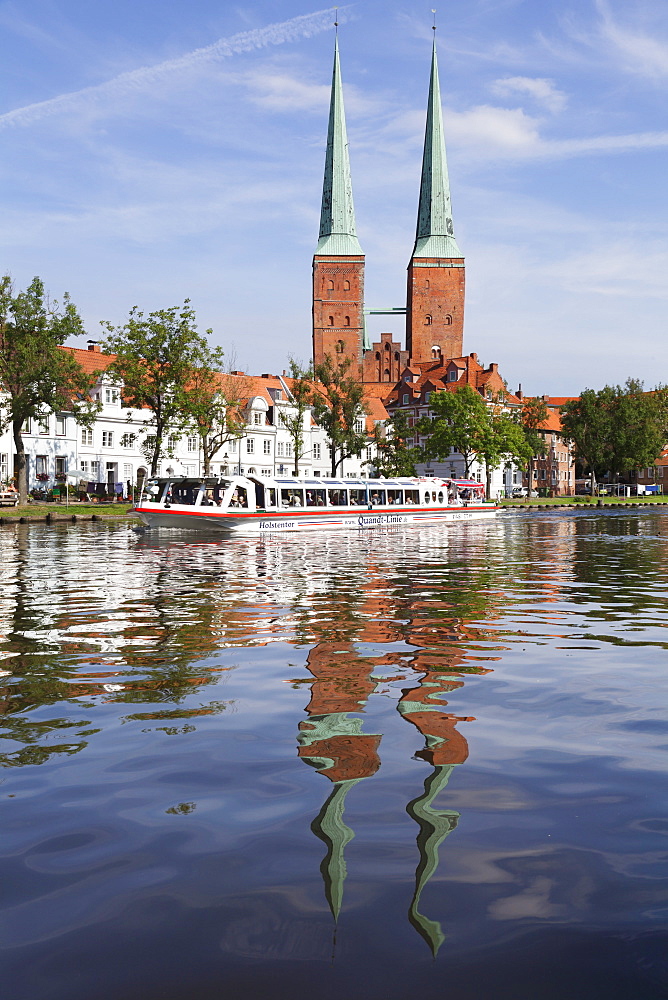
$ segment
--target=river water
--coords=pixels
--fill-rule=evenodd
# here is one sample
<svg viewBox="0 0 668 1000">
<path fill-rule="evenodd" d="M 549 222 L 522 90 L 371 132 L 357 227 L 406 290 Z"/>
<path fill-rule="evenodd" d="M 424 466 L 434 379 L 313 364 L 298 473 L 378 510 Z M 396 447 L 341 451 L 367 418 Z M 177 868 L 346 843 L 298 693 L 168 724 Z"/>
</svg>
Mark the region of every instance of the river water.
<svg viewBox="0 0 668 1000">
<path fill-rule="evenodd" d="M 5 526 L 0 531 L 0 810 L 0 979 L 6 1000 L 216 1000 L 247 995 L 280 1000 L 308 995 L 328 1000 L 488 1000 L 651 1000 L 668 997 L 667 612 L 668 516 L 658 511 L 504 513 L 494 522 L 367 532 L 299 534 L 224 541 L 173 532 L 139 534 L 125 525 Z"/>
</svg>

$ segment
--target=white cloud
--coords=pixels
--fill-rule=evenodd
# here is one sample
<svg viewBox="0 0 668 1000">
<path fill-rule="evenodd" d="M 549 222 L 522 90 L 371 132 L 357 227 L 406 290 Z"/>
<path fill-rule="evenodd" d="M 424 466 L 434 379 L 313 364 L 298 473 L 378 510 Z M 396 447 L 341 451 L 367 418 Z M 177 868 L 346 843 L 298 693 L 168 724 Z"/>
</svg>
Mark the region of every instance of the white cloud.
<svg viewBox="0 0 668 1000">
<path fill-rule="evenodd" d="M 12 126 L 24 126 L 54 114 L 74 112 L 84 103 L 106 101 L 109 107 L 114 107 L 116 101 L 128 95 L 135 95 L 138 90 L 152 87 L 177 73 L 196 68 L 237 54 L 313 36 L 320 32 L 331 29 L 332 23 L 331 8 L 292 18 L 286 21 L 219 39 L 211 45 L 191 51 L 180 57 L 151 66 L 146 66 L 123 73 L 103 83 L 10 111 L 0 116 L 0 129 Z M 345 19 L 346 6 L 338 9 L 339 23 Z"/>
<path fill-rule="evenodd" d="M 492 155 L 509 154 L 514 157 L 531 154 L 540 146 L 539 121 L 528 115 L 521 109 L 508 109 L 482 105 L 463 112 L 447 111 L 445 117 L 445 125 L 448 141 L 454 145 L 483 151 L 487 149 Z"/>
<path fill-rule="evenodd" d="M 526 94 L 555 114 L 563 110 L 567 101 L 566 95 L 555 87 L 554 83 L 548 79 L 517 76 L 500 79 L 494 82 L 492 86 L 492 91 L 496 96 L 505 97 L 514 94 Z"/>
<path fill-rule="evenodd" d="M 659 37 L 655 34 L 634 30 L 627 24 L 623 26 L 616 21 L 606 0 L 597 0 L 596 6 L 601 16 L 600 35 L 616 50 L 616 54 L 622 56 L 626 70 L 646 77 L 659 78 L 668 76 L 668 39 Z"/>
</svg>

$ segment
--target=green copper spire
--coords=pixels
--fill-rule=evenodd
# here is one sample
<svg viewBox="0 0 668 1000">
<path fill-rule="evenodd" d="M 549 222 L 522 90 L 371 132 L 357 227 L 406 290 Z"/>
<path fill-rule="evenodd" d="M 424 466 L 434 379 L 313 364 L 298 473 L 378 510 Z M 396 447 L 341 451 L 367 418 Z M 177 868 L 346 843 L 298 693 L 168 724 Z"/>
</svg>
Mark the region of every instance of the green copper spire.
<svg viewBox="0 0 668 1000">
<path fill-rule="evenodd" d="M 413 257 L 446 258 L 463 258 L 455 239 L 453 225 L 442 116 L 435 39 L 434 39 L 423 159 L 416 239 Z"/>
<path fill-rule="evenodd" d="M 319 239 L 315 254 L 348 255 L 362 255 L 363 252 L 357 239 L 355 221 L 347 139 L 337 39 L 335 43 L 335 49 L 323 190 Z"/>
</svg>

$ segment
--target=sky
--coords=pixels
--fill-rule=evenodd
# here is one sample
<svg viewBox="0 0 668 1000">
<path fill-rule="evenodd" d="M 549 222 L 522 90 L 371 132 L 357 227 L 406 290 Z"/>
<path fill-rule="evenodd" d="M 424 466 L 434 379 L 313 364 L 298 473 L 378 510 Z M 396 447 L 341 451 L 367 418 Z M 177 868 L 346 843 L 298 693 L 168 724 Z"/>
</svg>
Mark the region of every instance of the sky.
<svg viewBox="0 0 668 1000">
<path fill-rule="evenodd" d="M 191 300 L 201 330 L 211 328 L 232 367 L 260 374 L 286 369 L 289 355 L 306 362 L 311 350 L 311 262 L 317 241 L 334 38 L 333 9 L 295 2 L 215 3 L 211 0 L 95 0 L 0 0 L 0 273 L 10 273 L 18 290 L 38 274 L 55 300 L 67 290 L 82 314 L 89 339 L 102 338 L 101 320 L 121 326 L 134 305 L 147 312 Z M 661 0 L 451 0 L 436 11 L 438 51 L 455 232 L 466 261 L 465 353 L 475 351 L 485 365 L 496 361 L 509 387 L 530 394 L 569 395 L 638 377 L 648 388 L 667 381 L 668 233 L 668 4 Z M 432 6 L 391 0 L 361 0 L 338 8 L 339 39 L 358 235 L 366 257 L 366 306 L 405 306 L 406 269 L 414 241 L 432 34 Z M 373 317 L 369 329 L 404 334 L 400 318 Z"/>
</svg>

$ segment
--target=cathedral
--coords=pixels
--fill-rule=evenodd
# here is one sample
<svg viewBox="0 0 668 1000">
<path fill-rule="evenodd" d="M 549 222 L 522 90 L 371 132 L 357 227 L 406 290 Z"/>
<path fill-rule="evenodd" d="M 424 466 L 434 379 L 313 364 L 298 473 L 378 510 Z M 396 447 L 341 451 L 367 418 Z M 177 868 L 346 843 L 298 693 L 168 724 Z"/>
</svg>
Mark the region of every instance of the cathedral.
<svg viewBox="0 0 668 1000">
<path fill-rule="evenodd" d="M 365 314 L 364 289 L 365 257 L 356 234 L 356 230 L 337 38 L 335 48 L 319 237 L 313 260 L 313 360 L 317 366 L 328 355 L 342 362 L 347 359 L 365 385 L 385 385 L 389 393 L 407 370 L 422 374 L 424 368 L 441 368 L 446 361 L 462 357 L 463 341 L 465 262 L 454 235 L 444 137 L 435 40 L 433 48 L 415 244 L 408 265 L 405 311 L 406 321 L 405 348 L 385 332 L 379 342 L 371 343 L 366 333 Z"/>
</svg>

